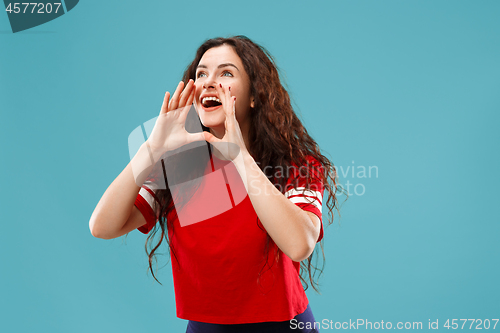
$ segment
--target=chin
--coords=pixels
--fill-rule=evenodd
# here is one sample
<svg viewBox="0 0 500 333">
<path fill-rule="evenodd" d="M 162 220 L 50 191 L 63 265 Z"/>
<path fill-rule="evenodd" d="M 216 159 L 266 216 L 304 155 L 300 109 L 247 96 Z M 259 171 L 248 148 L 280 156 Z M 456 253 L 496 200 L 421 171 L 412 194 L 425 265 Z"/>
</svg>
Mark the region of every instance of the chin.
<svg viewBox="0 0 500 333">
<path fill-rule="evenodd" d="M 224 126 L 224 124 L 225 118 L 223 113 L 218 113 L 220 112 L 214 113 L 207 113 L 203 112 L 199 114 L 199 115 L 201 122 L 205 127 L 210 127 L 208 128 Z"/>
</svg>

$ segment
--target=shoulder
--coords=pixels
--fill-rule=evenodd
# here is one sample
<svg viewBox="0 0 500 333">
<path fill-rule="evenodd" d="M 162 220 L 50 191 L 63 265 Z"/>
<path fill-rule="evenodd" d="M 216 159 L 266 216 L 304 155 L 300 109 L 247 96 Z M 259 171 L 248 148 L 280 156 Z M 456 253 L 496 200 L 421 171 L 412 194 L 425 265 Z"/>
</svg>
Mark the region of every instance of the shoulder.
<svg viewBox="0 0 500 333">
<path fill-rule="evenodd" d="M 304 156 L 304 157 L 301 161 L 297 162 L 292 162 L 292 165 L 300 167 L 301 166 L 309 167 L 314 166 L 318 167 L 322 166 L 322 164 L 319 159 L 314 156 L 310 154 L 308 154 Z"/>
<path fill-rule="evenodd" d="M 317 190 L 322 190 L 325 175 L 325 171 L 323 165 L 318 159 L 311 155 L 306 155 L 304 159 L 300 162 L 292 163 L 292 166 L 286 170 L 286 174 L 287 182 L 286 189 L 294 188 L 297 189 L 301 189 L 313 187 L 319 189 Z"/>
<path fill-rule="evenodd" d="M 292 163 L 292 165 L 296 171 L 293 175 L 300 177 L 308 176 L 317 177 L 321 177 L 325 172 L 325 168 L 319 159 L 312 155 L 306 155 L 304 159 L 300 162 L 296 163 Z"/>
</svg>

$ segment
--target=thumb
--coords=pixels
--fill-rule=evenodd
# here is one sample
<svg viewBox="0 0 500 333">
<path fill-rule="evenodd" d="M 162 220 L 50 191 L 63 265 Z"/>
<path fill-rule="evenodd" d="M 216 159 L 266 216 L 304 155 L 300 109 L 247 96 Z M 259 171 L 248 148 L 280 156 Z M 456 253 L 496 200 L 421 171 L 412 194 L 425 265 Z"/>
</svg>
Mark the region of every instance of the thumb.
<svg viewBox="0 0 500 333">
<path fill-rule="evenodd" d="M 203 134 L 208 132 L 201 132 L 199 133 L 189 133 L 188 139 L 189 141 L 189 143 L 199 141 L 207 141 L 205 135 Z"/>
<path fill-rule="evenodd" d="M 203 135 L 203 139 L 208 142 L 211 143 L 219 142 L 222 141 L 209 132 L 203 131 L 201 134 Z"/>
</svg>

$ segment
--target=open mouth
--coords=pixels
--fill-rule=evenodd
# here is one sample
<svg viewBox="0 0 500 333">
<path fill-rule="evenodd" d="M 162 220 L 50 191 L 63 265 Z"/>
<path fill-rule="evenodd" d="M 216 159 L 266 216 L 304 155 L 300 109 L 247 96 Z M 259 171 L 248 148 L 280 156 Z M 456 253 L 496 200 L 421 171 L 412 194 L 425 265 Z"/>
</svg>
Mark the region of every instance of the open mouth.
<svg viewBox="0 0 500 333">
<path fill-rule="evenodd" d="M 222 105 L 221 100 L 216 97 L 204 97 L 201 103 L 204 108 L 210 110 L 215 109 Z"/>
</svg>

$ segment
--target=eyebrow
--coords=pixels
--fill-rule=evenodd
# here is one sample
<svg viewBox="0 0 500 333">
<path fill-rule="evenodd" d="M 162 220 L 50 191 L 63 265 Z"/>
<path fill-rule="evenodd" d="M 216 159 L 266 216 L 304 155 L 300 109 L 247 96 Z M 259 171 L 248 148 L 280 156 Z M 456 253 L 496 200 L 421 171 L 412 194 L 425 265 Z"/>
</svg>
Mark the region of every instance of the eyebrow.
<svg viewBox="0 0 500 333">
<path fill-rule="evenodd" d="M 218 65 L 217 69 L 218 68 L 221 68 L 230 66 L 236 68 L 239 72 L 239 70 L 234 64 L 230 63 L 225 63 Z M 196 67 L 198 68 L 207 68 L 207 66 L 203 65 L 201 65 L 201 64 Z"/>
</svg>

